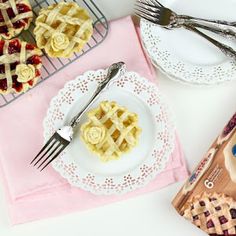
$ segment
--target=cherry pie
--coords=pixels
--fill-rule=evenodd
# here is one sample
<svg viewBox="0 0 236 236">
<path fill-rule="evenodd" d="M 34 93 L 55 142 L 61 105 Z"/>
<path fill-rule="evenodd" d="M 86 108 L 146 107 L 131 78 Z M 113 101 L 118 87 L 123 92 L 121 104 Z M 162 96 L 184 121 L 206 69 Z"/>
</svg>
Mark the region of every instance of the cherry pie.
<svg viewBox="0 0 236 236">
<path fill-rule="evenodd" d="M 40 69 L 42 65 L 41 58 L 42 53 L 40 49 L 38 49 L 35 45 L 22 41 L 18 39 L 14 39 L 10 40 L 0 40 L 0 93 L 2 94 L 13 93 L 11 92 L 20 93 L 25 92 L 29 88 L 35 85 L 40 77 L 40 73 L 39 69 Z"/>
<path fill-rule="evenodd" d="M 0 0 L 0 39 L 2 38 L 6 39 L 10 39 L 14 37 L 20 33 L 23 29 L 28 29 L 29 26 L 33 18 L 33 15 L 31 7 L 28 1 L 29 0 Z"/>
<path fill-rule="evenodd" d="M 196 196 L 189 202 L 185 205 L 184 214 L 183 216 L 197 226 L 207 233 L 212 236 L 222 235 L 226 236 L 227 235 L 236 235 L 236 202 L 232 198 L 228 197 L 223 194 L 211 193 L 204 193 L 200 196 Z"/>
</svg>

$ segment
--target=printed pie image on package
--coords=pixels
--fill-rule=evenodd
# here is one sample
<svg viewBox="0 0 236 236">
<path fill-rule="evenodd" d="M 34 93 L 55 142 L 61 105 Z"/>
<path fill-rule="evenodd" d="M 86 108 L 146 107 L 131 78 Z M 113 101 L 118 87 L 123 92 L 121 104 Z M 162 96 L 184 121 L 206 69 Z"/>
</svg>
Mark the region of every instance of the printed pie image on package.
<svg viewBox="0 0 236 236">
<path fill-rule="evenodd" d="M 224 235 L 232 235 L 236 236 L 236 112 L 222 132 L 212 145 L 203 159 L 172 202 L 178 213 L 211 236 Z"/>
</svg>

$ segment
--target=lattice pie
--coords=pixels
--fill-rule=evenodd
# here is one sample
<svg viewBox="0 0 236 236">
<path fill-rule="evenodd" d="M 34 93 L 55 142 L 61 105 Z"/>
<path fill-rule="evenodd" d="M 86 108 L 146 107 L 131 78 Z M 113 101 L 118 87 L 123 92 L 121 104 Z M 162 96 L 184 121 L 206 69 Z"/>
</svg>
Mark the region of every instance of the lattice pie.
<svg viewBox="0 0 236 236">
<path fill-rule="evenodd" d="M 88 114 L 88 122 L 82 125 L 81 130 L 81 137 L 84 142 L 89 149 L 90 150 L 98 155 L 99 155 L 100 159 L 105 162 L 111 160 L 118 159 L 123 153 L 127 152 L 135 146 L 137 145 L 139 136 L 141 131 L 138 125 L 138 118 L 137 114 L 129 112 L 126 108 L 120 106 L 115 102 L 104 101 L 100 103 L 99 107 L 90 111 Z"/>
<path fill-rule="evenodd" d="M 37 44 L 39 48 L 44 49 L 47 54 L 51 57 L 62 57 L 66 58 L 70 57 L 75 53 L 80 52 L 84 46 L 89 40 L 92 34 L 93 30 L 92 21 L 87 11 L 79 6 L 74 2 L 59 2 L 61 3 L 50 5 L 48 8 L 40 10 L 39 15 L 36 20 L 36 26 L 34 30 L 35 35 Z"/>
<path fill-rule="evenodd" d="M 29 88 L 35 85 L 38 80 L 40 76 L 40 72 L 39 69 L 41 68 L 42 64 L 40 56 L 42 55 L 41 50 L 36 47 L 35 45 L 22 41 L 18 39 L 13 39 L 9 41 L 7 40 L 0 40 L 0 93 L 5 94 L 14 92 L 17 93 L 25 92 Z"/>
<path fill-rule="evenodd" d="M 186 206 L 184 212 L 184 217 L 189 220 L 198 227 L 200 228 L 210 235 L 214 236 L 219 235 L 236 235 L 236 202 L 232 198 L 228 197 L 223 194 L 212 193 L 212 194 L 208 193 L 204 193 L 200 196 L 194 197 Z"/>
<path fill-rule="evenodd" d="M 23 30 L 28 28 L 33 18 L 33 15 L 31 7 L 28 1 L 29 0 L 1 0 L 0 3 L 0 39 L 2 38 L 6 39 L 10 39 L 16 36 Z"/>
</svg>

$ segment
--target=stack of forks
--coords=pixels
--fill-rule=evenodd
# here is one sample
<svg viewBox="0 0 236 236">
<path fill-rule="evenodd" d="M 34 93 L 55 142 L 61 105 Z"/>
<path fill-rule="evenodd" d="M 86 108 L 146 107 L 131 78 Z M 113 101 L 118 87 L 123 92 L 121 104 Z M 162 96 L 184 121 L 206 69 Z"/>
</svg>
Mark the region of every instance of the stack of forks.
<svg viewBox="0 0 236 236">
<path fill-rule="evenodd" d="M 207 40 L 218 48 L 227 56 L 228 56 L 234 60 L 236 60 L 236 51 L 229 46 L 214 39 L 197 28 L 207 30 L 216 34 L 218 34 L 231 40 L 236 40 L 236 22 L 223 21 L 219 20 L 203 19 L 185 15 L 180 15 L 176 13 L 172 10 L 164 6 L 156 0 L 138 0 L 135 5 L 135 13 L 137 16 L 150 22 L 161 26 L 167 29 L 173 29 L 182 27 L 195 33 L 196 33 Z"/>
</svg>

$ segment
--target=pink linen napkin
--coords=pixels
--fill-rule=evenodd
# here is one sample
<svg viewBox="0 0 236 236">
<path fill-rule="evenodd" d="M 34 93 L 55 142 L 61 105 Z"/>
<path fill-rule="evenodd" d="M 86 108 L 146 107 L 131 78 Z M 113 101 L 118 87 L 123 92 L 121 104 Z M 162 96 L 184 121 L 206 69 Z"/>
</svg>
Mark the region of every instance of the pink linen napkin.
<svg viewBox="0 0 236 236">
<path fill-rule="evenodd" d="M 95 207 L 136 196 L 148 192 L 154 191 L 177 181 L 185 179 L 188 174 L 183 156 L 183 153 L 178 138 L 176 137 L 175 149 L 170 158 L 168 165 L 164 171 L 145 187 L 134 192 L 119 196 L 96 196 L 90 193 L 71 186 L 56 172 L 50 167 L 45 171 L 41 173 L 34 168 L 30 167 L 29 163 L 36 153 L 42 147 L 43 141 L 43 128 L 42 124 L 48 108 L 50 101 L 64 85 L 68 81 L 73 79 L 78 75 L 92 69 L 106 68 L 111 64 L 118 61 L 124 61 L 127 65 L 128 70 L 137 72 L 154 82 L 155 75 L 150 64 L 145 55 L 141 46 L 136 30 L 130 17 L 129 17 L 110 22 L 110 31 L 105 41 L 99 46 L 75 62 L 11 104 L 5 107 L 0 110 L 0 172 L 6 195 L 10 218 L 12 224 L 17 224 L 44 218 Z"/>
</svg>

